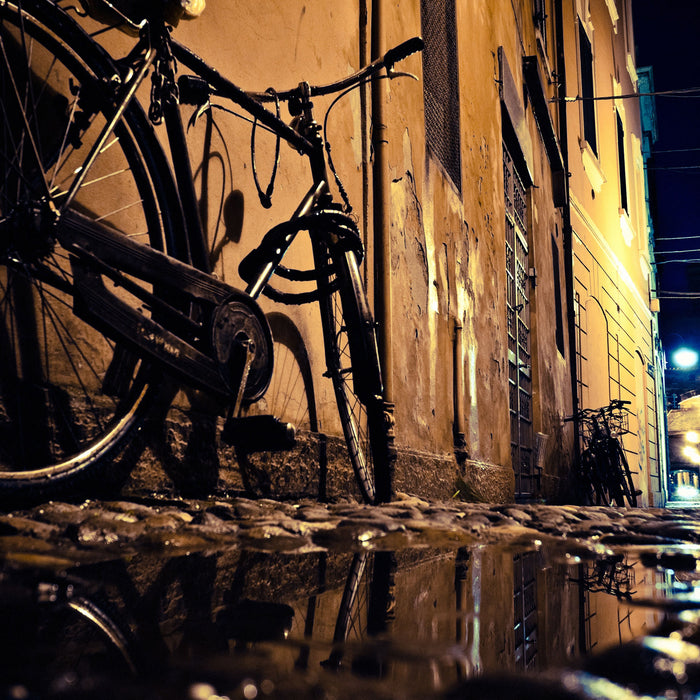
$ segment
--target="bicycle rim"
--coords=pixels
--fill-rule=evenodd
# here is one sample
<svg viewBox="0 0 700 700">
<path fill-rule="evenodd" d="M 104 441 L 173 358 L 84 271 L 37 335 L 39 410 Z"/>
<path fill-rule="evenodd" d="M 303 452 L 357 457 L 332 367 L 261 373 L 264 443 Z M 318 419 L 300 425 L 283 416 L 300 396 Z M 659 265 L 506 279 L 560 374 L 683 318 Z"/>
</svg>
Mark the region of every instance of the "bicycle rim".
<svg viewBox="0 0 700 700">
<path fill-rule="evenodd" d="M 328 659 L 321 662 L 324 667 L 337 671 L 341 669 L 345 661 L 349 661 L 348 665 L 365 676 L 383 677 L 387 670 L 380 660 L 371 655 L 365 656 L 356 656 L 354 645 L 386 633 L 394 617 L 394 576 L 396 564 L 393 552 L 360 552 L 353 555 L 338 609 L 333 636 L 333 648 Z"/>
<path fill-rule="evenodd" d="M 145 369 L 139 360 L 77 317 L 73 308 L 73 276 L 68 255 L 51 233 L 47 202 L 60 213 L 67 192 L 105 122 L 99 82 L 117 73 L 107 56 L 59 9 L 44 1 L 0 5 L 0 393 L 0 491 L 48 495 L 75 485 L 108 460 L 140 421 L 149 395 Z M 137 143 L 145 123 L 131 107 L 97 156 L 70 208 L 139 242 L 162 247 L 162 223 L 153 181 L 145 164 L 151 156 Z M 121 291 L 117 295 L 139 308 L 140 302 Z"/>
<path fill-rule="evenodd" d="M 376 350 L 374 325 L 368 314 L 359 275 L 354 276 L 347 259 L 352 253 L 341 253 L 334 256 L 333 262 L 339 281 L 338 289 L 321 297 L 320 306 L 325 341 L 328 372 L 333 382 L 338 410 L 350 461 L 363 499 L 370 504 L 389 500 L 391 489 L 388 458 L 388 439 L 382 405 L 381 375 Z M 320 243 L 318 255 L 323 265 L 327 265 L 328 251 Z M 368 386 L 358 386 L 357 381 L 361 381 Z"/>
</svg>

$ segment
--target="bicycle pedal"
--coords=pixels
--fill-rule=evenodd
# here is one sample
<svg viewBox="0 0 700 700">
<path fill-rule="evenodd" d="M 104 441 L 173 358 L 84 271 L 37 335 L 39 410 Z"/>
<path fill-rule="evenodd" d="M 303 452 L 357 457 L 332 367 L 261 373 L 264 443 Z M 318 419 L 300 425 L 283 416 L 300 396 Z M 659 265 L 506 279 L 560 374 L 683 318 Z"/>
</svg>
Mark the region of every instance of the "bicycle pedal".
<svg viewBox="0 0 700 700">
<path fill-rule="evenodd" d="M 278 419 L 271 415 L 256 415 L 241 417 L 232 417 L 227 420 L 222 433 L 222 439 L 231 445 L 246 452 L 277 451 L 292 449 L 296 444 L 296 432 L 293 425 Z"/>
</svg>

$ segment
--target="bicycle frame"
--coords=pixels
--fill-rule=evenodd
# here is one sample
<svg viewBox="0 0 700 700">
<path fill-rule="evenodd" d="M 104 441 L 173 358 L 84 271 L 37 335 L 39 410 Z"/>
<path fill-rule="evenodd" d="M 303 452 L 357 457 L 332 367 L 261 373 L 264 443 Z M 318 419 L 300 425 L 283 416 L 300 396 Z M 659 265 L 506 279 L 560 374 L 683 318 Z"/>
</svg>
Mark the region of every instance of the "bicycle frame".
<svg viewBox="0 0 700 700">
<path fill-rule="evenodd" d="M 184 227 L 177 227 L 167 255 L 114 233 L 107 227 L 90 222 L 67 210 L 98 152 L 104 145 L 153 65 L 171 52 L 174 58 L 209 84 L 216 93 L 240 106 L 309 159 L 314 183 L 293 214 L 292 219 L 303 217 L 319 205 L 330 201 L 322 139 L 318 133 L 310 140 L 292 128 L 186 48 L 171 39 L 165 25 L 154 27 L 147 24 L 139 42 L 129 55 L 142 61 L 121 89 L 121 96 L 112 116 L 97 139 L 81 173 L 68 194 L 57 232 L 60 241 L 74 255 L 71 260 L 76 280 L 76 312 L 84 319 L 120 340 L 130 344 L 192 383 L 222 396 L 230 397 L 238 393 L 240 377 L 222 377 L 222 368 L 214 359 L 186 342 L 186 337 L 201 334 L 202 330 L 183 310 L 190 301 L 204 304 L 214 316 L 217 309 L 233 301 L 252 305 L 261 323 L 265 323 L 263 315 L 255 303 L 295 238 L 295 233 L 290 233 L 243 292 L 210 277 L 205 235 L 201 228 L 183 123 L 178 104 L 173 100 L 163 101 L 163 116 L 170 148 L 177 201 L 183 216 Z M 104 274 L 147 303 L 155 312 L 155 319 L 144 317 L 108 292 L 100 278 Z M 157 296 L 130 282 L 127 274 L 151 284 L 177 301 L 174 305 L 164 301 L 162 293 Z M 313 119 L 309 110 L 306 119 Z"/>
</svg>

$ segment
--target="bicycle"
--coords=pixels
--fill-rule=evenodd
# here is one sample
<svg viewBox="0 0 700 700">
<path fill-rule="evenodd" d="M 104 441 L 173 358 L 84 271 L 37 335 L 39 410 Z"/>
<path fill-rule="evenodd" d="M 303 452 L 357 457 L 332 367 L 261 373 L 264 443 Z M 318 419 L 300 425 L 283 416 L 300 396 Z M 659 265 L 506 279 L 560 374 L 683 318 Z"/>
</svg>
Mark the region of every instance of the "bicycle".
<svg viewBox="0 0 700 700">
<path fill-rule="evenodd" d="M 327 375 L 331 378 L 350 459 L 362 497 L 369 503 L 391 500 L 394 448 L 391 406 L 385 402 L 375 327 L 358 266 L 365 250 L 344 189 L 338 186 L 343 202 L 336 201 L 329 185 L 329 170 L 334 171 L 324 134 L 314 118 L 313 96 L 344 94 L 375 78 L 395 78 L 394 64 L 422 48 L 420 38 L 410 39 L 347 78 L 319 87 L 303 82 L 289 90 L 247 93 L 173 38 L 167 20 L 180 2 L 132 3 L 140 14 L 131 18 L 112 0 L 82 0 L 91 15 L 136 35 L 128 55 L 114 59 L 72 17 L 53 0 L 18 0 L 0 3 L 1 177 L 0 191 L 0 496 L 18 499 L 93 492 L 152 411 L 163 376 L 170 376 L 217 399 L 227 420 L 221 437 L 235 446 L 241 463 L 258 451 L 291 448 L 294 427 L 272 414 L 255 415 L 254 405 L 264 397 L 273 377 L 274 344 L 278 342 L 258 302 L 261 294 L 283 304 L 319 304 Z M 238 272 L 247 285 L 242 291 L 213 276 L 207 242 L 200 223 L 180 104 L 192 105 L 198 115 L 209 109 L 214 98 L 240 108 L 257 127 L 275 134 L 277 157 L 283 140 L 309 163 L 312 185 L 290 219 L 272 228 L 242 261 Z M 311 270 L 290 269 L 280 264 L 293 241 L 302 231 L 309 235 L 313 256 Z M 289 292 L 271 286 L 271 277 L 314 286 L 311 291 Z M 151 73 L 148 115 L 135 96 Z M 164 122 L 172 165 L 158 142 L 154 126 Z M 263 207 L 268 205 L 275 174 L 264 192 L 252 166 Z M 287 103 L 294 120 L 288 125 L 280 115 L 280 104 Z M 96 198 L 89 193 L 99 183 L 110 183 Z"/>
<path fill-rule="evenodd" d="M 642 492 L 635 487 L 624 449 L 618 437 L 627 431 L 629 409 L 625 407 L 631 402 L 617 399 L 606 406 L 595 409 L 580 409 L 576 415 L 564 419 L 569 422 L 576 418 L 581 429 L 584 448 L 580 454 L 578 473 L 578 481 L 587 502 L 591 504 L 625 506 L 625 499 L 631 507 L 637 507 L 637 498 Z"/>
<path fill-rule="evenodd" d="M 636 580 L 634 565 L 627 564 L 624 555 L 611 555 L 590 563 L 580 564 L 581 578 L 571 578 L 570 580 L 581 585 L 584 591 L 589 591 L 593 593 L 602 592 L 615 596 L 620 600 L 631 600 L 637 591 L 635 590 Z"/>
</svg>

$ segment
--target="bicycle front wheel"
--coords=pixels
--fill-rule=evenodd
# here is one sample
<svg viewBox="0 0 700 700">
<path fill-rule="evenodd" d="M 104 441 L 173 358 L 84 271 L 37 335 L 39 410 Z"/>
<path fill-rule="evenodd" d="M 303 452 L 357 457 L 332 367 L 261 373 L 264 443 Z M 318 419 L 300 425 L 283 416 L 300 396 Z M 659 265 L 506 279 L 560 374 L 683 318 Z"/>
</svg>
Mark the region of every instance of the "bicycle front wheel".
<svg viewBox="0 0 700 700">
<path fill-rule="evenodd" d="M 600 460 L 598 453 L 594 453 L 589 449 L 585 449 L 581 455 L 581 478 L 582 482 L 581 487 L 586 494 L 586 500 L 593 505 L 602 505 L 606 506 L 610 504 L 610 498 L 601 475 Z"/>
<path fill-rule="evenodd" d="M 75 285 L 69 253 L 60 245 L 53 229 L 54 214 L 64 214 L 66 197 L 112 110 L 102 90 L 119 73 L 106 53 L 54 4 L 39 0 L 0 3 L 0 495 L 43 497 L 79 492 L 114 455 L 142 420 L 150 394 L 147 370 L 140 361 L 76 315 L 74 307 Z M 70 205 L 85 221 L 93 220 L 137 241 L 163 249 L 164 225 L 153 167 L 152 132 L 141 110 L 133 104 L 125 113 L 87 173 Z M 148 314 L 142 303 L 103 279 L 119 297 Z"/>
<path fill-rule="evenodd" d="M 332 379 L 340 418 L 351 464 L 363 499 L 369 503 L 389 502 L 392 494 L 391 461 L 389 453 L 389 435 L 384 413 L 383 390 L 374 323 L 370 312 L 354 254 L 347 251 L 329 251 L 324 242 L 316 241 L 317 269 L 324 269 L 332 260 L 333 278 L 324 282 L 325 289 L 320 301 L 328 374 Z"/>
<path fill-rule="evenodd" d="M 619 475 L 619 479 L 622 493 L 627 500 L 630 507 L 637 507 L 638 503 L 637 498 L 638 493 L 635 486 L 624 449 L 616 439 L 611 438 L 611 451 L 613 454 L 613 462 L 617 462 L 617 468 Z"/>
</svg>

